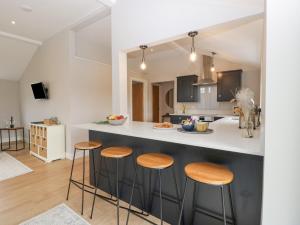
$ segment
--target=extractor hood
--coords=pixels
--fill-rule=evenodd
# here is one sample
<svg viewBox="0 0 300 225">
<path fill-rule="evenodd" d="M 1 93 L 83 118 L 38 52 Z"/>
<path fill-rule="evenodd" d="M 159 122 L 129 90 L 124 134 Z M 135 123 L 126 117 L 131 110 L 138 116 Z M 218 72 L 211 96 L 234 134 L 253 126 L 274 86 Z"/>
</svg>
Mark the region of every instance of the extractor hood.
<svg viewBox="0 0 300 225">
<path fill-rule="evenodd" d="M 212 79 L 212 76 L 211 67 L 213 63 L 213 60 L 211 56 L 209 56 L 203 55 L 203 77 L 201 77 L 197 83 L 196 83 L 192 85 L 199 86 L 210 86 L 215 85 L 218 83 Z"/>
</svg>

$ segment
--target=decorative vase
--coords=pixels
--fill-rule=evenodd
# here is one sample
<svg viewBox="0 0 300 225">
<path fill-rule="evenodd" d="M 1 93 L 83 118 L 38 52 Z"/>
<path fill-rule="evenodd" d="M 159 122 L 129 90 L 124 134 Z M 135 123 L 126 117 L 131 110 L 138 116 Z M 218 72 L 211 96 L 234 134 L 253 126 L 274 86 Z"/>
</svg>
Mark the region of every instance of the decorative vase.
<svg viewBox="0 0 300 225">
<path fill-rule="evenodd" d="M 253 134 L 254 126 L 253 121 L 252 121 L 250 113 L 248 112 L 249 113 L 245 113 L 244 120 L 245 118 L 244 123 L 244 128 L 242 132 L 242 136 L 246 138 L 253 138 Z"/>
</svg>

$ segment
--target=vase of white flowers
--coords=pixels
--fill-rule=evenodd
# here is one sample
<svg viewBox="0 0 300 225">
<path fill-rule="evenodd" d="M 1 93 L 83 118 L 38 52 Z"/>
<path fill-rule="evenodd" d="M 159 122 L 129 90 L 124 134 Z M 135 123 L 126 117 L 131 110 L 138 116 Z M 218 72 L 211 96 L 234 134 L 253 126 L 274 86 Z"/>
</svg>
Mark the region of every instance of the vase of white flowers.
<svg viewBox="0 0 300 225">
<path fill-rule="evenodd" d="M 247 138 L 252 138 L 253 136 L 253 130 L 254 126 L 253 122 L 251 118 L 251 113 L 252 113 L 255 106 L 254 99 L 254 93 L 251 89 L 247 88 L 243 89 L 241 89 L 236 95 L 237 104 L 240 108 L 243 114 L 243 136 Z"/>
</svg>

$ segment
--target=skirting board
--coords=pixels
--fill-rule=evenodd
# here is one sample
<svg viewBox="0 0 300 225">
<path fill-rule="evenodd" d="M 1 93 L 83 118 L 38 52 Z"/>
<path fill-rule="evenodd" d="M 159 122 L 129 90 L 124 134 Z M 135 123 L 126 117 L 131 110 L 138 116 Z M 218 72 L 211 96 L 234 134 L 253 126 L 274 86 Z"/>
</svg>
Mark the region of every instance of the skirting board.
<svg viewBox="0 0 300 225">
<path fill-rule="evenodd" d="M 73 158 L 74 152 L 70 153 L 71 152 L 66 152 L 66 159 L 72 160 Z M 83 156 L 83 152 L 81 151 L 77 151 L 76 154 L 75 158 L 78 159 L 78 158 L 82 158 Z M 89 155 L 89 151 L 86 151 L 85 156 L 88 157 Z"/>
</svg>

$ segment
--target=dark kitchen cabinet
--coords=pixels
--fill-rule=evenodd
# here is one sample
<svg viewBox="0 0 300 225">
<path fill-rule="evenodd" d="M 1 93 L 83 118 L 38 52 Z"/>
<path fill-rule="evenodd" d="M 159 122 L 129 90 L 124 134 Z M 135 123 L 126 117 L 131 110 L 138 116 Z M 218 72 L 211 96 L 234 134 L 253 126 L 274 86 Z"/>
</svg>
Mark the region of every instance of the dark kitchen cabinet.
<svg viewBox="0 0 300 225">
<path fill-rule="evenodd" d="M 199 89 L 195 86 L 193 84 L 197 83 L 198 77 L 197 75 L 189 75 L 187 76 L 183 76 L 177 77 L 177 102 L 197 102 L 199 97 L 198 90 Z"/>
<path fill-rule="evenodd" d="M 218 77 L 217 82 L 217 101 L 220 102 L 224 102 L 232 100 L 235 96 L 236 91 L 241 89 L 241 84 L 242 70 L 234 70 L 232 71 L 228 71 L 218 72 L 217 77 Z"/>
</svg>

